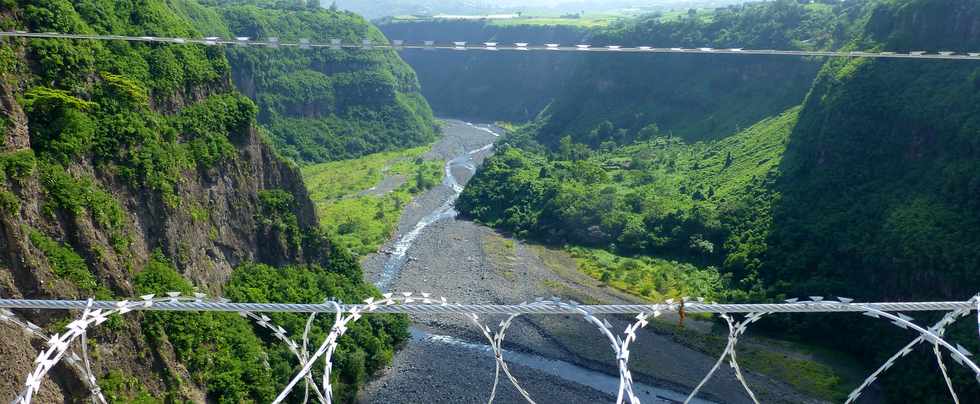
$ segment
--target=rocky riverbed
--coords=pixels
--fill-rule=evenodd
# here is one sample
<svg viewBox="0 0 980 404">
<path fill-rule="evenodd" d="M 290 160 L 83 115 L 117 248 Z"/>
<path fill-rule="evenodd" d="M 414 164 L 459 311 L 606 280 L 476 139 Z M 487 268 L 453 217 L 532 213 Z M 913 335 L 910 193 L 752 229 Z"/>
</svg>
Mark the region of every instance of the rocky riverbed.
<svg viewBox="0 0 980 404">
<path fill-rule="evenodd" d="M 484 147 L 497 139 L 488 127 L 447 120 L 443 139 L 434 146 L 428 157 L 451 161 L 446 170 L 453 178 L 415 199 L 405 210 L 395 238 L 382 249 L 387 252 L 366 257 L 363 262 L 366 277 L 388 291 L 426 291 L 454 302 L 503 304 L 524 302 L 536 297 L 554 295 L 589 303 L 634 303 L 636 299 L 607 287 L 577 271 L 573 260 L 564 252 L 514 241 L 483 226 L 455 218 L 450 206 L 458 191 L 492 149 Z M 364 402 L 435 403 L 486 402 L 494 382 L 494 358 L 483 348 L 483 337 L 462 318 L 423 316 L 415 318 L 414 338 L 397 354 L 391 367 L 368 385 L 361 396 Z M 520 317 L 508 331 L 504 348 L 520 354 L 508 362 L 519 382 L 538 403 L 588 403 L 613 401 L 615 391 L 604 391 L 599 384 L 577 381 L 571 373 L 592 374 L 585 378 L 600 379 L 596 374 L 617 375 L 612 350 L 596 328 L 579 318 L 565 315 Z M 637 395 L 646 402 L 678 402 L 701 380 L 717 359 L 678 343 L 671 337 L 643 329 L 632 349 L 630 365 L 637 385 Z M 752 403 L 726 363 L 703 389 L 700 398 L 722 403 Z M 785 384 L 757 374 L 748 373 L 747 380 L 760 401 L 770 403 L 816 403 L 821 402 L 802 395 Z M 499 403 L 524 401 L 508 380 L 501 375 L 496 398 Z M 626 318 L 609 317 L 615 329 L 622 330 L 628 323 Z M 693 322 L 688 327 L 711 327 L 711 323 Z M 501 319 L 488 317 L 487 324 L 494 327 Z"/>
</svg>

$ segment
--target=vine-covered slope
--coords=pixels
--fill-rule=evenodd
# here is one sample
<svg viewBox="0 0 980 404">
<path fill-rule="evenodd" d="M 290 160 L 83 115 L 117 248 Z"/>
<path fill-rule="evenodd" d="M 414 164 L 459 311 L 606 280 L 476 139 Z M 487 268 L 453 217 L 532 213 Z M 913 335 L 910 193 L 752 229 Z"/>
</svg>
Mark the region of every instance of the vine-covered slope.
<svg viewBox="0 0 980 404">
<path fill-rule="evenodd" d="M 138 294 L 199 291 L 244 300 L 319 302 L 328 297 L 356 300 L 375 291 L 362 281 L 357 263 L 322 234 L 298 169 L 278 156 L 255 123 L 262 109 L 234 89 L 232 67 L 222 48 L 89 41 L 4 39 L 0 45 L 0 249 L 0 296 L 24 298 L 130 298 Z M 114 402 L 269 402 L 297 365 L 279 342 L 235 314 L 130 314 L 89 333 L 94 371 L 107 397 Z M 201 25 L 222 23 L 222 15 L 192 1 L 8 0 L 0 1 L 0 28 L 32 31 L 202 37 Z M 394 345 L 408 337 L 403 317 L 378 317 L 358 325 L 358 339 L 368 344 L 343 344 L 334 363 L 337 398 L 349 401 L 366 376 L 389 360 Z M 11 376 L 0 379 L 0 399 L 12 400 L 32 366 L 36 346 L 19 330 L 0 324 L 0 359 Z M 76 374 L 60 367 L 43 383 L 37 402 L 72 401 L 88 395 Z M 69 321 L 70 313 L 22 311 L 17 314 L 56 333 Z M 276 320 L 291 330 L 306 319 L 280 315 Z M 331 326 L 326 318 L 313 326 L 320 336 Z"/>
</svg>

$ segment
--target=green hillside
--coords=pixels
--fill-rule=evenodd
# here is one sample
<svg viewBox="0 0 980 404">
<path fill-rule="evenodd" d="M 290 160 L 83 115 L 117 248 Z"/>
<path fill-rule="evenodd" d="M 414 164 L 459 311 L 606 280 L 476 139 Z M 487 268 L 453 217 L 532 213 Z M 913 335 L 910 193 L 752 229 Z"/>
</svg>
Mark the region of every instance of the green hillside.
<svg viewBox="0 0 980 404">
<path fill-rule="evenodd" d="M 145 293 L 198 292 L 244 300 L 320 303 L 327 297 L 359 300 L 377 291 L 363 280 L 357 262 L 322 233 L 298 169 L 276 156 L 260 135 L 259 121 L 268 123 L 275 137 L 279 111 L 285 116 L 299 95 L 276 98 L 274 91 L 255 93 L 259 105 L 235 90 L 232 79 L 248 60 L 268 73 L 295 73 L 311 80 L 278 82 L 283 92 L 289 86 L 308 87 L 313 81 L 332 86 L 333 108 L 322 121 L 348 123 L 346 143 L 370 142 L 370 147 L 383 148 L 427 140 L 433 135 L 425 104 L 418 96 L 413 74 L 392 55 L 350 56 L 348 72 L 317 76 L 287 63 L 337 63 L 344 55 L 284 58 L 229 49 L 231 63 L 222 47 L 182 46 L 105 41 L 2 39 L 0 45 L 0 130 L 4 135 L 0 155 L 0 224 L 4 248 L 0 291 L 25 298 L 86 298 L 125 299 Z M 298 363 L 277 339 L 235 314 L 134 314 L 90 334 L 94 373 L 111 402 L 270 402 Z M 0 2 L 0 27 L 45 32 L 195 37 L 240 30 L 234 16 L 253 18 L 270 31 L 296 35 L 331 25 L 349 25 L 351 37 L 365 31 L 380 36 L 360 19 L 327 11 L 308 12 L 312 29 L 297 25 L 284 12 L 247 7 L 213 10 L 193 1 L 7 0 Z M 344 338 L 334 360 L 335 399 L 349 403 L 367 376 L 390 361 L 394 346 L 407 338 L 406 317 L 386 316 L 360 322 L 352 331 L 359 344 Z M 42 387 L 42 394 L 71 401 L 89 394 L 67 368 Z M 67 313 L 24 313 L 27 318 L 53 330 L 64 326 Z M 4 352 L 12 373 L 28 374 L 32 359 Z M 275 319 L 294 333 L 304 328 L 305 316 L 283 314 Z M 356 148 L 311 154 L 319 160 L 366 152 Z M 333 321 L 325 318 L 313 325 L 315 335 L 326 335 Z M 385 117 L 391 126 L 367 124 Z M 391 138 L 367 138 L 366 132 Z"/>
<path fill-rule="evenodd" d="M 597 146 L 606 138 L 594 131 L 607 120 L 622 139 L 631 140 L 645 126 L 655 122 L 663 131 L 690 141 L 722 138 L 799 104 L 805 95 L 821 64 L 822 60 L 772 57 L 743 57 L 735 55 L 635 55 L 589 58 L 575 73 L 569 86 L 542 115 L 542 126 L 536 137 L 541 143 L 554 147 L 562 137 L 569 135 L 577 142 Z M 667 19 L 654 15 L 638 18 L 596 32 L 591 41 L 594 45 L 613 44 L 627 46 L 686 47 L 738 47 L 760 49 L 809 49 L 837 46 L 845 33 L 849 18 L 838 14 L 844 5 L 804 4 L 794 1 L 779 1 L 770 3 L 752 3 L 715 10 L 708 19 L 696 14 L 677 19 Z"/>
<path fill-rule="evenodd" d="M 579 73 L 583 83 L 559 98 L 540 118 L 516 131 L 471 182 L 458 203 L 463 214 L 522 236 L 550 243 L 586 246 L 641 259 L 642 265 L 609 265 L 596 254 L 584 270 L 616 287 L 654 299 L 697 292 L 735 301 L 807 296 L 847 296 L 865 300 L 962 299 L 977 293 L 980 238 L 977 234 L 980 193 L 980 110 L 980 68 L 973 62 L 848 59 L 779 62 L 821 65 L 819 71 L 750 61 L 725 63 L 666 62 L 657 64 L 617 59 L 584 64 Z M 711 20 L 682 18 L 676 22 L 637 22 L 610 36 L 638 43 L 668 43 L 767 48 L 920 49 L 964 51 L 980 48 L 980 39 L 970 22 L 979 20 L 980 3 L 931 0 L 872 0 L 846 5 L 810 4 L 782 1 L 716 10 Z M 869 367 L 878 365 L 908 341 L 890 325 L 866 322 L 843 316 L 793 316 L 761 323 L 763 328 L 852 352 Z M 934 360 L 925 349 L 906 358 L 909 365 L 883 375 L 888 402 L 945 402 L 942 379 L 924 376 Z M 975 325 L 963 323 L 947 333 L 975 352 Z M 969 373 L 952 366 L 961 398 L 979 394 Z M 727 87 L 712 87 L 710 78 L 728 74 L 756 79 Z M 688 75 L 654 80 L 661 71 L 678 73 L 686 65 Z M 796 77 L 751 76 L 774 67 L 778 76 L 796 71 Z M 775 93 L 762 94 L 768 83 L 779 87 Z"/>
<path fill-rule="evenodd" d="M 596 151 L 564 139 L 557 152 L 544 154 L 504 145 L 484 166 L 467 187 L 457 204 L 461 211 L 482 222 L 508 230 L 519 236 L 536 238 L 550 243 L 605 247 L 622 254 L 639 254 L 667 257 L 698 264 L 725 268 L 729 258 L 750 249 L 765 234 L 753 234 L 745 229 L 764 226 L 770 221 L 768 208 L 763 202 L 771 197 L 767 188 L 776 174 L 789 136 L 796 124 L 799 108 L 795 108 L 722 140 L 689 144 L 675 137 L 664 137 L 653 127 L 646 128 L 649 139 L 623 147 L 612 144 Z M 662 295 L 667 290 L 649 290 Z"/>
<path fill-rule="evenodd" d="M 229 47 L 226 51 L 235 84 L 241 92 L 253 99 L 259 107 L 258 121 L 269 130 L 274 144 L 284 156 L 301 162 L 321 162 L 354 158 L 367 154 L 421 145 L 435 139 L 435 126 L 429 106 L 421 95 L 415 73 L 391 50 L 318 50 L 242 48 Z M 277 37 L 284 42 L 305 38 L 317 42 L 329 42 L 332 38 L 355 44 L 367 38 L 377 43 L 388 42 L 382 33 L 361 17 L 351 13 L 315 7 L 303 7 L 268 1 L 226 1 L 218 1 L 219 27 L 202 22 L 203 30 L 213 31 L 215 35 L 229 35 L 257 38 Z"/>
</svg>

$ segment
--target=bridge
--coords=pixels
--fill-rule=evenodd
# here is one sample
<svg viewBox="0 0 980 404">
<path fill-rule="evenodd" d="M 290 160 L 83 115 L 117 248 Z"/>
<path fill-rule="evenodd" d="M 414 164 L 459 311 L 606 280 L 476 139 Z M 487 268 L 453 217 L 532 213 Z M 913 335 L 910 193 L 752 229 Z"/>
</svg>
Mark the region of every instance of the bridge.
<svg viewBox="0 0 980 404">
<path fill-rule="evenodd" d="M 526 315 L 574 315 L 594 326 L 611 348 L 620 377 L 616 403 L 638 403 L 629 366 L 631 344 L 638 339 L 638 331 L 663 314 L 711 313 L 719 315 L 728 326 L 727 344 L 713 366 L 687 397 L 685 404 L 693 399 L 727 359 L 746 394 L 755 404 L 759 402 L 746 380 L 737 361 L 736 346 L 750 325 L 767 316 L 789 313 L 829 313 L 856 314 L 868 321 L 886 321 L 901 329 L 911 330 L 919 334 L 872 373 L 849 394 L 845 404 L 853 403 L 881 375 L 920 344 L 930 345 L 953 402 L 960 402 L 944 361 L 944 352 L 956 363 L 974 374 L 980 384 L 980 368 L 962 345 L 947 340 L 944 334 L 947 327 L 976 311 L 978 329 L 980 333 L 980 294 L 966 301 L 863 303 L 841 297 L 832 300 L 819 296 L 761 304 L 720 304 L 699 299 L 686 298 L 645 305 L 587 305 L 554 297 L 508 305 L 495 305 L 451 303 L 444 297 L 436 297 L 428 293 L 386 293 L 378 297 L 368 297 L 358 304 L 347 304 L 331 300 L 320 304 L 240 303 L 196 293 L 190 296 L 172 291 L 162 296 L 148 295 L 121 301 L 0 299 L 0 323 L 20 328 L 32 338 L 44 341 L 48 347 L 38 354 L 35 369 L 25 378 L 23 390 L 11 403 L 30 404 L 46 375 L 61 361 L 81 375 L 94 403 L 106 403 L 91 368 L 88 352 L 87 332 L 107 321 L 111 316 L 143 311 L 234 312 L 267 330 L 293 354 L 300 368 L 274 400 L 274 404 L 280 403 L 302 382 L 305 403 L 312 397 L 321 403 L 332 403 L 330 376 L 333 352 L 350 325 L 365 316 L 382 313 L 399 313 L 419 315 L 454 315 L 478 329 L 492 350 L 496 364 L 494 382 L 488 394 L 488 402 L 493 402 L 502 374 L 530 404 L 535 402 L 508 367 L 503 348 L 506 332 L 516 318 Z M 49 335 L 40 327 L 19 317 L 10 309 L 31 310 L 81 310 L 79 317 L 68 324 L 62 332 Z M 309 316 L 304 330 L 293 330 L 293 336 L 262 313 L 303 313 Z M 334 323 L 328 336 L 313 351 L 309 335 L 311 325 L 317 315 L 334 315 Z M 907 314 L 912 312 L 946 312 L 937 323 L 927 326 L 918 324 Z M 631 316 L 630 324 L 619 332 L 602 315 Z M 324 363 L 324 374 L 319 382 L 313 379 L 312 369 L 319 360 Z M 505 316 L 501 323 L 491 325 L 482 316 Z"/>
</svg>

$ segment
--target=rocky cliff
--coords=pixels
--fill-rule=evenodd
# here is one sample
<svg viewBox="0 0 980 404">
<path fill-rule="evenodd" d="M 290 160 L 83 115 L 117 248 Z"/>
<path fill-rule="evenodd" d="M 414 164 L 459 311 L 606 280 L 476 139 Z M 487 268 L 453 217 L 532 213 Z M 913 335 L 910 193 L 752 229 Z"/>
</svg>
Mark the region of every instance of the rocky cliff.
<svg viewBox="0 0 980 404">
<path fill-rule="evenodd" d="M 32 299 L 129 298 L 142 293 L 191 288 L 220 297 L 237 268 L 247 267 L 252 275 L 268 268 L 287 267 L 334 279 L 336 289 L 371 293 L 361 282 L 359 269 L 348 255 L 334 250 L 322 232 L 297 168 L 279 157 L 256 126 L 257 106 L 233 88 L 229 63 L 220 48 L 155 46 L 123 43 L 52 40 L 4 40 L 0 45 L 0 131 L 3 135 L 0 174 L 0 296 Z M 272 346 L 236 316 L 178 317 L 187 324 L 210 325 L 214 329 L 181 329 L 137 313 L 90 333 L 94 372 L 111 400 L 265 401 L 284 375 L 271 376 Z M 0 26 L 35 31 L 137 33 L 184 36 L 201 35 L 169 2 L 149 1 L 137 6 L 115 2 L 47 0 L 39 2 L 1 2 Z M 6 364 L 0 372 L 0 400 L 10 400 L 17 394 L 42 344 L 7 324 L 0 324 L 0 358 Z M 44 384 L 35 402 L 84 402 L 88 394 L 78 374 L 60 364 Z M 22 310 L 15 314 L 52 332 L 60 331 L 72 313 Z M 248 363 L 236 354 L 253 346 L 266 350 L 266 360 Z M 179 7 L 207 15 L 209 11 L 192 2 L 178 2 Z M 216 376 L 241 377 L 230 385 Z M 193 339 L 202 343 L 188 348 L 185 344 Z M 390 347 L 390 339 L 378 346 Z"/>
</svg>

